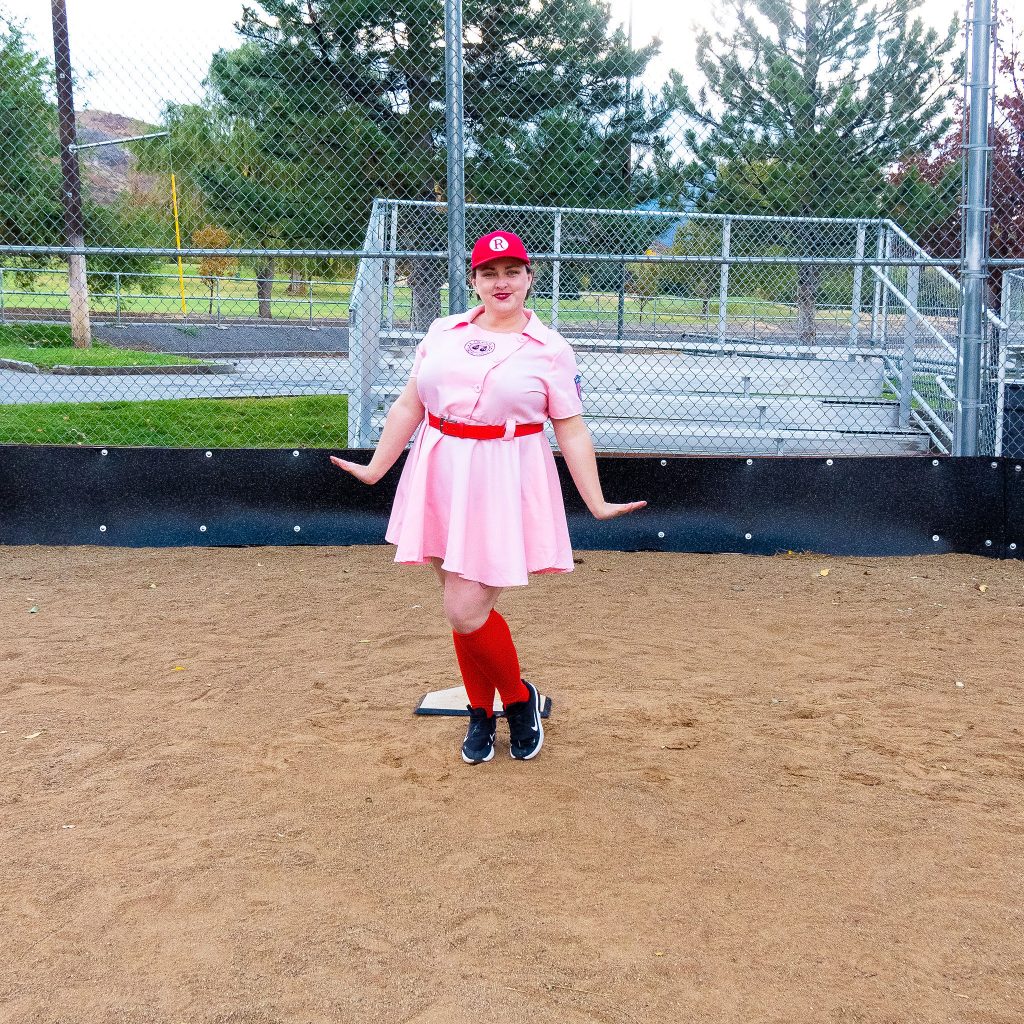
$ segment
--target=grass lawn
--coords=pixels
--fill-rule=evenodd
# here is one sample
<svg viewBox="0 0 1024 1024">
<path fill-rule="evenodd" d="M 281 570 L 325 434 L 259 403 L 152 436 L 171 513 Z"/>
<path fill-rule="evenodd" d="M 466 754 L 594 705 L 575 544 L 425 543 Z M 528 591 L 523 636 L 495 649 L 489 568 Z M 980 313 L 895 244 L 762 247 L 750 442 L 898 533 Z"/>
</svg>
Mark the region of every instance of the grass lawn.
<svg viewBox="0 0 1024 1024">
<path fill-rule="evenodd" d="M 7 405 L 0 405 L 0 443 L 211 448 L 289 448 L 306 446 L 343 448 L 347 446 L 347 396 L 330 395 L 285 398 L 201 399 Z"/>
<path fill-rule="evenodd" d="M 203 318 L 220 315 L 223 319 L 255 319 L 259 316 L 253 279 L 222 278 L 212 301 L 207 284 L 198 275 L 196 265 L 184 265 L 187 314 Z M 120 300 L 111 291 L 91 294 L 91 307 L 97 315 L 112 316 L 119 310 L 129 315 L 182 316 L 176 263 L 172 262 L 162 264 L 155 294 L 143 295 L 133 288 L 131 276 L 123 276 Z M 311 312 L 309 296 L 288 295 L 289 281 L 279 275 L 272 288 L 272 317 L 283 320 L 323 319 L 342 320 L 347 318 L 352 285 L 351 280 L 313 281 Z M 718 321 L 718 293 L 712 297 L 706 316 L 701 299 L 664 295 L 642 300 L 632 293 L 626 296 L 623 312 L 629 325 L 646 322 L 652 317 L 680 326 L 715 327 Z M 37 272 L 35 291 L 6 288 L 4 302 L 6 308 L 67 309 L 66 274 L 65 268 Z M 619 306 L 617 292 L 585 292 L 577 298 L 561 297 L 558 316 L 562 324 L 614 320 Z M 740 320 L 787 320 L 797 317 L 796 305 L 733 294 L 728 301 L 728 317 Z M 394 309 L 397 322 L 408 322 L 412 305 L 411 289 L 400 280 L 394 291 Z M 849 322 L 850 310 L 820 309 L 815 318 L 821 323 Z M 551 320 L 551 299 L 538 295 L 531 305 L 545 321 Z M 446 311 L 447 291 L 441 290 L 442 313 Z"/>
<path fill-rule="evenodd" d="M 45 370 L 57 365 L 127 367 L 139 366 L 198 364 L 203 361 L 179 356 L 122 349 L 97 342 L 87 349 L 78 349 L 72 346 L 70 327 L 58 325 L 27 324 L 23 325 L 0 325 L 0 358 L 29 362 Z"/>
</svg>

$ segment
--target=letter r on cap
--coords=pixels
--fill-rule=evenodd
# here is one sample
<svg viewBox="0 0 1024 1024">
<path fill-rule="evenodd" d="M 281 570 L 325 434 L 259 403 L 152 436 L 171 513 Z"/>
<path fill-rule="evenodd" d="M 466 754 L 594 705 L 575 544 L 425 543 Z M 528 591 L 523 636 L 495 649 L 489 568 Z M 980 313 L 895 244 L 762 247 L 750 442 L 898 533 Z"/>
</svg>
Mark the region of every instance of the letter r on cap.
<svg viewBox="0 0 1024 1024">
<path fill-rule="evenodd" d="M 495 252 L 505 251 L 509 246 L 508 241 L 502 237 L 498 236 L 491 239 L 489 245 L 490 249 Z"/>
</svg>

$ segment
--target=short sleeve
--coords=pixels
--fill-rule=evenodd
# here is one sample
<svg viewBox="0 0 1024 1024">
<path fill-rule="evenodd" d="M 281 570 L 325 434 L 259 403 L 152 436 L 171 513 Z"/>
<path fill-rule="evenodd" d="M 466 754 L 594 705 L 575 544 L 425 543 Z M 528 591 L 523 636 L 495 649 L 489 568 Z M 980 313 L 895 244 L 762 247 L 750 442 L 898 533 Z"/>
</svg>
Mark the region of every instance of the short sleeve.
<svg viewBox="0 0 1024 1024">
<path fill-rule="evenodd" d="M 426 354 L 426 346 L 429 334 L 419 342 L 416 348 L 413 365 L 410 373 L 410 377 L 414 377 L 418 375 L 422 362 Z"/>
<path fill-rule="evenodd" d="M 548 417 L 555 419 L 563 419 L 582 414 L 583 409 L 582 402 L 582 380 L 573 350 L 569 344 L 563 342 L 553 358 L 547 382 L 548 402 Z"/>
</svg>

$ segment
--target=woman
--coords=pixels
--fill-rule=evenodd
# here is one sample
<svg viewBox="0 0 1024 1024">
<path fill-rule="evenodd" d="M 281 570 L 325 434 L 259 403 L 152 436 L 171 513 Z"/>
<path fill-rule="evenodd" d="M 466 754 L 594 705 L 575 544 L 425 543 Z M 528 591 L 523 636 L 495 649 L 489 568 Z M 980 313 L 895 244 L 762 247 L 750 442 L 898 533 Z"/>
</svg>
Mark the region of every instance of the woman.
<svg viewBox="0 0 1024 1024">
<path fill-rule="evenodd" d="M 544 740 L 537 688 L 521 678 L 517 653 L 507 623 L 494 607 L 503 587 L 527 585 L 529 573 L 571 572 L 573 560 L 557 470 L 542 424 L 550 417 L 561 452 L 580 494 L 595 518 L 609 519 L 643 508 L 647 502 L 609 503 L 602 494 L 592 440 L 582 417 L 581 380 L 571 346 L 525 307 L 534 276 L 527 250 L 515 233 L 498 231 L 480 237 L 472 250 L 470 282 L 482 303 L 470 312 L 436 319 L 418 347 L 409 381 L 387 415 L 380 440 L 368 466 L 332 457 L 332 462 L 366 484 L 375 484 L 394 464 L 418 426 L 424 426 L 410 451 L 398 487 L 385 539 L 397 546 L 396 563 L 433 565 L 444 589 L 444 607 L 469 701 L 470 725 L 461 751 L 464 762 L 474 765 L 493 758 L 495 738 L 494 697 L 497 690 L 509 725 L 511 757 L 525 761 L 538 755 Z"/>
</svg>

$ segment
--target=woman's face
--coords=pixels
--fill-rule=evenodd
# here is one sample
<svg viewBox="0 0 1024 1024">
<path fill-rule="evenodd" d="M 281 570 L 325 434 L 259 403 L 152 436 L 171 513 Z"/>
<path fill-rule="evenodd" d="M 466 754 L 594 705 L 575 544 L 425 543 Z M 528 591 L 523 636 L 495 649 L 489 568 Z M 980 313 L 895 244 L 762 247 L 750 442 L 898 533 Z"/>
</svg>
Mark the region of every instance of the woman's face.
<svg viewBox="0 0 1024 1024">
<path fill-rule="evenodd" d="M 532 274 L 526 265 L 517 260 L 509 258 L 501 258 L 489 262 L 480 267 L 474 272 L 472 284 L 487 312 L 502 317 L 509 316 L 523 310 L 525 305 L 526 297 L 532 281 Z"/>
</svg>

